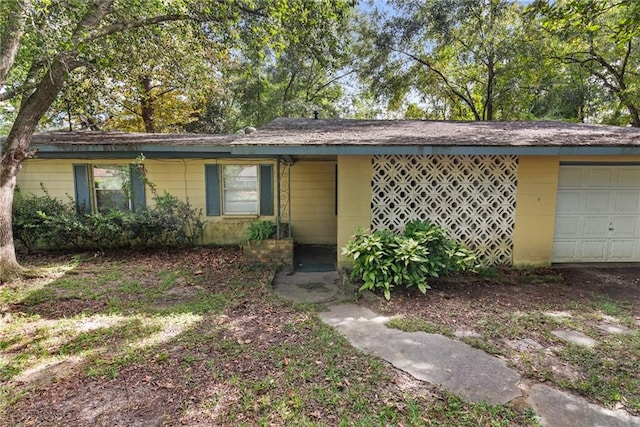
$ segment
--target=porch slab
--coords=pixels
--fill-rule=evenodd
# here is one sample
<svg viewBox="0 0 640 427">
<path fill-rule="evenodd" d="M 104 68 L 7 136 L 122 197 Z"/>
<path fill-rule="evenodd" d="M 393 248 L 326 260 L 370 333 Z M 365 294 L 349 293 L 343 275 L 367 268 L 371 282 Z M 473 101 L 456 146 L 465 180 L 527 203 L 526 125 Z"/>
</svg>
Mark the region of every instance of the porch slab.
<svg viewBox="0 0 640 427">
<path fill-rule="evenodd" d="M 296 272 L 292 273 L 282 272 L 277 273 L 272 283 L 274 292 L 280 297 L 293 302 L 326 303 L 336 301 L 342 295 L 339 274 L 335 271 L 327 272 Z"/>
</svg>

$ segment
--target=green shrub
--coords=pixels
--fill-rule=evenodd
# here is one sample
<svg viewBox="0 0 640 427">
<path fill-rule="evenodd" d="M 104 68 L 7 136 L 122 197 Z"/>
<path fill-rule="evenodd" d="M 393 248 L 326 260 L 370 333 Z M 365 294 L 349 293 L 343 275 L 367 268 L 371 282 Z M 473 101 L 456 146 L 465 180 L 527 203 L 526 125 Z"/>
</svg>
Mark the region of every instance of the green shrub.
<svg viewBox="0 0 640 427">
<path fill-rule="evenodd" d="M 69 209 L 55 214 L 51 214 L 44 212 L 41 213 L 43 219 L 42 236 L 42 246 L 46 248 L 50 248 L 54 247 L 60 249 L 67 248 L 82 249 L 87 245 L 83 242 L 91 242 L 92 240 L 90 225 L 85 220 L 84 215 L 79 214 L 74 210 Z"/>
<path fill-rule="evenodd" d="M 249 242 L 262 242 L 263 240 L 271 238 L 275 234 L 276 230 L 276 226 L 275 222 L 268 220 L 262 220 L 249 223 L 246 233 L 246 240 Z"/>
<path fill-rule="evenodd" d="M 199 242 L 203 236 L 206 223 L 201 219 L 202 213 L 202 209 L 194 209 L 189 202 L 183 202 L 176 197 L 166 192 L 162 195 L 154 197 L 155 207 L 149 212 L 139 211 L 142 217 L 139 222 L 147 224 L 151 229 L 146 231 L 150 241 L 158 245 L 192 246 Z"/>
<path fill-rule="evenodd" d="M 449 237 L 448 233 L 441 227 L 425 221 L 415 221 L 406 225 L 404 234 L 400 235 L 387 230 L 381 230 L 371 233 L 359 231 L 343 250 L 343 254 L 347 255 L 353 261 L 352 278 L 362 280 L 359 291 L 381 289 L 386 299 L 390 299 L 391 291 L 395 286 L 403 286 L 407 288 L 415 286 L 424 294 L 429 287 L 427 279 L 445 274 L 469 270 L 475 267 L 476 259 L 474 253 Z"/>
<path fill-rule="evenodd" d="M 184 202 L 167 193 L 154 197 L 155 206 L 138 210 L 134 212 L 114 210 L 89 214 L 76 213 L 73 202 L 66 204 L 52 197 L 43 189 L 45 194 L 41 196 L 16 192 L 13 213 L 13 227 L 15 240 L 29 252 L 36 247 L 86 249 L 105 249 L 132 246 L 184 246 L 196 244 L 202 237 L 206 224 L 201 220 L 202 210 L 193 208 L 188 202 Z"/>
<path fill-rule="evenodd" d="M 12 228 L 13 226 L 13 235 L 16 243 L 23 246 L 26 251 L 30 252 L 51 238 L 53 232 L 50 228 L 47 218 L 52 217 L 63 216 L 75 212 L 72 208 L 59 200 L 51 197 L 43 186 L 42 189 L 45 195 L 39 196 L 29 193 L 25 193 L 16 188 L 14 195 Z"/>
<path fill-rule="evenodd" d="M 404 237 L 412 238 L 418 241 L 420 245 L 428 248 L 428 269 L 433 273 L 432 276 L 458 272 L 468 271 L 477 267 L 475 253 L 469 250 L 463 245 L 450 237 L 447 230 L 435 224 L 425 221 L 412 221 L 405 225 Z"/>
</svg>

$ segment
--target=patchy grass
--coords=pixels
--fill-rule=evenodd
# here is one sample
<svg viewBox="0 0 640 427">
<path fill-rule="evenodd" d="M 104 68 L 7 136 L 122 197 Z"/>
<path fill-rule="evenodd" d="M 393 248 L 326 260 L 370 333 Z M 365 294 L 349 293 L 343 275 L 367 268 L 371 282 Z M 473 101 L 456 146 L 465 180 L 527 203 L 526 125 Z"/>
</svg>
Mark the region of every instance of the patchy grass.
<svg viewBox="0 0 640 427">
<path fill-rule="evenodd" d="M 631 412 L 640 413 L 640 375 L 640 364 L 639 360 L 640 350 L 640 333 L 617 336 L 606 339 L 601 339 L 601 343 L 592 349 L 570 344 L 563 347 L 558 351 L 558 358 L 576 367 L 581 373 L 580 377 L 573 380 L 565 380 L 561 382 L 563 386 L 607 405 L 614 405 L 618 404 L 626 406 Z"/>
<path fill-rule="evenodd" d="M 391 316 L 399 316 L 388 325 L 407 331 L 419 330 L 452 336 L 451 331 L 474 331 L 477 335 L 459 339 L 488 353 L 501 356 L 525 377 L 537 381 L 550 383 L 564 390 L 582 395 L 591 401 L 609 408 L 623 408 L 633 415 L 640 415 L 640 291 L 640 268 L 591 268 L 584 267 L 580 269 L 545 269 L 509 270 L 493 268 L 484 270 L 478 275 L 457 276 L 432 283 L 433 289 L 424 296 L 417 293 L 405 293 L 394 295 L 388 303 L 382 297 L 366 298 L 363 302 L 378 312 Z M 598 342 L 593 349 L 566 342 L 552 333 L 558 330 L 571 330 L 583 333 Z M 613 334 L 602 330 L 606 324 L 629 328 L 629 333 Z M 520 340 L 533 339 L 541 348 L 528 347 Z"/>
<path fill-rule="evenodd" d="M 471 404 L 403 374 L 378 359 L 361 354 L 318 318 L 314 305 L 290 304 L 277 299 L 268 289 L 273 271 L 242 267 L 235 249 L 198 248 L 193 250 L 136 252 L 70 258 L 47 258 L 30 260 L 45 271 L 41 279 L 27 279 L 0 288 L 0 425 L 66 424 L 71 425 L 155 424 L 178 425 L 470 425 L 537 425 L 531 409 L 517 405 L 496 405 Z M 425 330 L 435 326 L 416 319 L 404 322 L 404 327 Z M 447 334 L 448 327 L 430 331 Z"/>
</svg>

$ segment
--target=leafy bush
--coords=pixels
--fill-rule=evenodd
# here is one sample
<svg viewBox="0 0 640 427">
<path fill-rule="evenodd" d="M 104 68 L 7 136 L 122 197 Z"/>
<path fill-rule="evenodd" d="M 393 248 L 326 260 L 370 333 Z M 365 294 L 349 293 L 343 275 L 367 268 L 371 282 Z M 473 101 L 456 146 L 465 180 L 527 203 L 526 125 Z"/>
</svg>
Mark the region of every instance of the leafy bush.
<svg viewBox="0 0 640 427">
<path fill-rule="evenodd" d="M 68 214 L 70 207 L 57 199 L 51 197 L 43 186 L 44 196 L 39 196 L 29 193 L 25 193 L 17 189 L 14 194 L 13 211 L 13 233 L 15 241 L 26 249 L 27 252 L 30 252 L 45 241 L 52 235 L 47 225 L 47 216 L 59 216 Z"/>
<path fill-rule="evenodd" d="M 83 249 L 96 248 L 102 249 L 132 246 L 184 246 L 196 244 L 202 237 L 206 224 L 201 220 L 202 210 L 193 208 L 187 201 L 186 203 L 167 193 L 154 197 L 155 207 L 140 209 L 134 212 L 113 210 L 102 213 L 83 214 L 77 213 L 72 202 L 66 204 L 50 196 L 45 189 L 43 197 L 16 192 L 13 214 L 13 228 L 15 240 L 29 252 L 37 247 L 46 247 Z"/>
<path fill-rule="evenodd" d="M 412 221 L 405 225 L 404 236 L 410 238 L 417 240 L 419 244 L 428 248 L 428 258 L 429 270 L 436 273 L 431 275 L 436 278 L 439 272 L 440 275 L 451 273 L 468 271 L 477 267 L 476 262 L 476 256 L 474 252 L 469 250 L 463 245 L 450 237 L 447 230 L 439 226 L 426 221 Z"/>
<path fill-rule="evenodd" d="M 249 242 L 262 242 L 263 240 L 271 238 L 275 234 L 276 230 L 276 225 L 273 221 L 265 220 L 256 221 L 249 223 L 246 233 L 246 240 Z"/>
<path fill-rule="evenodd" d="M 476 261 L 475 254 L 451 238 L 443 228 L 425 221 L 415 221 L 406 225 L 404 234 L 400 235 L 387 230 L 381 230 L 370 233 L 360 230 L 343 250 L 343 253 L 353 260 L 352 278 L 362 280 L 359 291 L 380 289 L 388 301 L 392 290 L 396 286 L 410 287 L 415 286 L 424 294 L 429 287 L 427 279 L 450 273 L 470 270 L 475 267 Z"/>
<path fill-rule="evenodd" d="M 155 207 L 150 213 L 144 214 L 144 211 L 140 211 L 145 221 L 151 219 L 150 224 L 153 231 L 162 231 L 151 234 L 147 231 L 150 241 L 163 245 L 194 246 L 202 237 L 206 224 L 201 220 L 202 210 L 193 208 L 188 201 L 184 202 L 172 195 L 166 192 L 162 195 L 154 197 Z"/>
</svg>

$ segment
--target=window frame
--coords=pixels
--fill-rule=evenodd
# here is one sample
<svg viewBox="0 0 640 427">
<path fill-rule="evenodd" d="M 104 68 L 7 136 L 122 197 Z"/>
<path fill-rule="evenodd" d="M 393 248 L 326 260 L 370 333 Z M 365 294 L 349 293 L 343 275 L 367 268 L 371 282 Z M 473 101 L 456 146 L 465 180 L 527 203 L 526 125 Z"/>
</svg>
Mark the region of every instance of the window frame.
<svg viewBox="0 0 640 427">
<path fill-rule="evenodd" d="M 92 213 L 104 213 L 112 210 L 116 210 L 124 212 L 129 212 L 133 210 L 133 201 L 131 195 L 122 188 L 125 183 L 125 178 L 118 176 L 119 173 L 123 173 L 122 166 L 110 164 L 106 165 L 98 164 L 90 164 L 90 180 L 91 186 L 92 208 Z M 97 186 L 99 180 L 96 180 L 96 169 L 116 172 L 112 175 L 98 178 L 119 178 L 120 184 L 118 189 L 106 188 L 99 189 Z M 122 194 L 123 202 L 126 202 L 126 206 L 113 206 L 103 207 L 99 206 L 100 198 L 97 192 L 109 192 L 114 194 L 118 193 Z M 131 181 L 131 171 L 128 171 L 129 179 Z"/>
<path fill-rule="evenodd" d="M 260 216 L 260 169 L 258 164 L 223 164 L 221 170 L 221 216 Z M 255 175 L 250 176 L 254 185 L 250 188 L 246 188 L 241 185 L 229 186 L 227 183 L 227 175 L 225 172 L 226 169 L 235 167 L 242 168 L 253 168 Z M 246 203 L 251 203 L 255 205 L 252 210 L 242 211 L 232 211 L 227 207 L 228 202 L 238 202 L 234 200 L 230 201 L 227 196 L 227 192 L 244 192 L 253 192 L 255 195 L 255 199 L 248 200 Z M 234 178 L 238 178 L 239 174 Z"/>
<path fill-rule="evenodd" d="M 94 169 L 120 169 L 124 172 L 128 171 L 129 184 L 131 187 L 131 192 L 124 191 L 127 202 L 127 206 L 126 211 L 134 211 L 146 207 L 146 185 L 143 177 L 144 171 L 140 175 L 135 169 L 140 167 L 135 164 L 99 163 L 73 163 L 72 168 L 73 174 L 76 209 L 78 213 L 91 214 L 108 211 L 105 209 L 99 209 L 98 204 L 98 197 L 96 191 Z M 116 206 L 115 209 L 124 210 Z"/>
<path fill-rule="evenodd" d="M 205 213 L 207 217 L 232 218 L 245 218 L 272 217 L 276 215 L 275 210 L 275 164 L 272 162 L 247 161 L 237 160 L 231 160 L 226 162 L 204 163 L 205 199 Z M 224 166 L 237 166 L 242 167 L 251 166 L 256 167 L 256 193 L 257 197 L 256 204 L 257 207 L 255 212 L 234 213 L 224 208 L 225 200 Z"/>
</svg>

